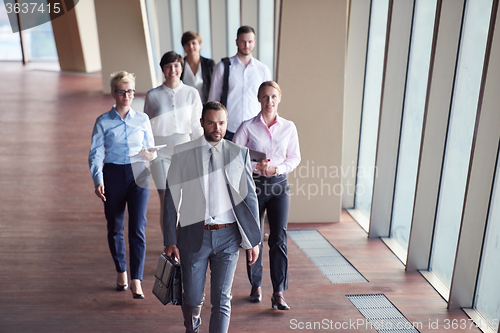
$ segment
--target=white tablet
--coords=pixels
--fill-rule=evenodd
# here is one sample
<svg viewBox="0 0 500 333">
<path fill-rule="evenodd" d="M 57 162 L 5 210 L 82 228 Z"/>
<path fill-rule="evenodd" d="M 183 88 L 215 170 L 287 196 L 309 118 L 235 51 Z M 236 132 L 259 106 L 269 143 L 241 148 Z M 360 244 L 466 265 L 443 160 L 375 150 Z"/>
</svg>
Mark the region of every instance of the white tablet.
<svg viewBox="0 0 500 333">
<path fill-rule="evenodd" d="M 167 145 L 168 144 L 164 144 L 160 145 L 157 145 L 149 148 L 149 149 L 154 148 L 156 148 L 161 149 L 166 147 Z"/>
</svg>

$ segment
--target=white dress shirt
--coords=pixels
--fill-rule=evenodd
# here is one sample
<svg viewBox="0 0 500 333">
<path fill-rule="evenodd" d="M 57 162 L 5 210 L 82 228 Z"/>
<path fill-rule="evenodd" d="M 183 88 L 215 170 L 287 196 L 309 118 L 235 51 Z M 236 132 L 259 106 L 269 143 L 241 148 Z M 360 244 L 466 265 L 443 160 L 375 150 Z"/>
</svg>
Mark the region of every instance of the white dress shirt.
<svg viewBox="0 0 500 333">
<path fill-rule="evenodd" d="M 206 99 L 206 96 L 203 96 L 203 83 L 202 70 L 201 61 L 200 61 L 196 74 L 194 74 L 192 70 L 190 65 L 186 62 L 185 61 L 184 70 L 183 83 L 190 86 L 195 88 L 198 91 L 202 101 Z"/>
<path fill-rule="evenodd" d="M 257 59 L 252 57 L 250 63 L 246 66 L 241 62 L 237 55 L 230 58 L 230 68 L 228 98 L 226 107 L 228 111 L 228 125 L 227 130 L 234 133 L 238 128 L 242 122 L 255 116 L 260 111 L 260 104 L 257 98 L 258 89 L 261 84 L 266 81 L 271 80 L 271 74 L 269 68 Z M 224 62 L 219 62 L 215 67 L 212 76 L 211 88 L 208 101 L 220 101 L 222 92 L 224 72 Z"/>
<path fill-rule="evenodd" d="M 206 204 L 205 217 L 205 224 L 225 224 L 235 222 L 236 220 L 228 192 L 226 179 L 224 173 L 224 162 L 223 149 L 224 139 L 219 142 L 215 147 L 211 145 L 205 138 L 206 145 L 204 145 L 203 154 L 203 166 L 204 170 L 207 170 L 207 175 L 204 179 Z M 219 167 L 218 169 L 214 171 L 211 177 L 208 176 L 209 170 L 211 151 L 212 147 L 214 147 L 218 152 L 213 156 L 218 159 L 216 163 Z M 209 202 L 215 198 L 210 198 L 210 192 L 214 192 L 218 193 L 216 200 L 218 214 L 214 217 L 210 216 L 209 211 Z M 216 187 L 215 191 L 210 191 L 210 187 Z M 209 178 L 214 182 L 209 183 Z"/>
<path fill-rule="evenodd" d="M 286 174 L 292 172 L 298 165 L 301 159 L 297 129 L 294 123 L 277 115 L 275 123 L 268 128 L 263 120 L 261 112 L 257 116 L 244 122 L 235 134 L 233 140 L 234 143 L 238 144 L 257 151 L 265 153 L 270 160 L 269 164 L 278 168 L 280 174 Z M 255 167 L 257 162 L 252 162 L 252 167 L 255 173 L 259 173 Z"/>
<path fill-rule="evenodd" d="M 161 158 L 165 158 L 169 159 L 172 155 L 174 146 L 198 138 L 204 133 L 200 123 L 202 105 L 199 93 L 195 88 L 184 84 L 181 82 L 177 87 L 172 89 L 163 84 L 160 86 L 149 91 L 146 96 L 144 111 L 150 118 L 156 145 L 167 144 L 167 147 L 159 150 L 157 155 Z"/>
</svg>

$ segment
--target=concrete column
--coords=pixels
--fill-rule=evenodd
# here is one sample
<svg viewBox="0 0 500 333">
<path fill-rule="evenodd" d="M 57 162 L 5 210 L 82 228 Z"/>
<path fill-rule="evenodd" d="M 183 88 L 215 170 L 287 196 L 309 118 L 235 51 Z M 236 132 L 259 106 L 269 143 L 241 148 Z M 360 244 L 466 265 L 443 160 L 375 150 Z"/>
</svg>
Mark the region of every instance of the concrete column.
<svg viewBox="0 0 500 333">
<path fill-rule="evenodd" d="M 81 0 L 72 10 L 52 21 L 53 31 L 61 70 L 66 71 L 93 72 L 101 70 L 101 64 L 95 11 L 94 0 Z"/>
<path fill-rule="evenodd" d="M 145 0 L 104 0 L 106 1 L 96 1 L 95 6 L 101 55 L 102 67 L 103 89 L 105 93 L 109 93 L 110 89 L 109 82 L 111 73 L 122 70 L 134 73 L 136 76 L 136 93 L 145 93 L 152 88 L 158 85 L 154 68 L 159 64 L 154 64 L 146 10 L 145 4 Z"/>
<path fill-rule="evenodd" d="M 279 108 L 279 114 L 285 118 L 294 121 L 297 127 L 301 146 L 302 162 L 293 174 L 289 174 L 292 198 L 289 222 L 340 222 L 342 193 L 341 189 L 342 179 L 340 172 L 342 163 L 344 84 L 347 28 L 347 10 L 348 0 L 308 0 L 286 0 L 281 3 L 281 31 L 278 55 L 278 67 L 279 83 L 282 90 L 282 101 Z"/>
<path fill-rule="evenodd" d="M 212 39 L 212 55 L 213 59 L 217 64 L 222 58 L 227 56 L 227 43 L 226 34 L 227 30 L 226 21 L 226 4 L 225 0 L 211 0 L 210 5 L 211 15 Z M 236 38 L 236 31 L 234 31 L 234 41 Z"/>
<path fill-rule="evenodd" d="M 197 21 L 197 7 L 196 0 L 181 0 L 182 19 L 182 23 L 183 33 L 187 31 L 195 31 L 199 32 Z"/>
<path fill-rule="evenodd" d="M 257 57 L 258 53 L 260 33 L 258 23 L 258 0 L 241 0 L 241 25 L 247 25 L 252 27 L 256 32 L 256 44 L 253 53 L 254 57 Z M 234 39 L 236 39 L 236 30 L 234 33 Z"/>
</svg>

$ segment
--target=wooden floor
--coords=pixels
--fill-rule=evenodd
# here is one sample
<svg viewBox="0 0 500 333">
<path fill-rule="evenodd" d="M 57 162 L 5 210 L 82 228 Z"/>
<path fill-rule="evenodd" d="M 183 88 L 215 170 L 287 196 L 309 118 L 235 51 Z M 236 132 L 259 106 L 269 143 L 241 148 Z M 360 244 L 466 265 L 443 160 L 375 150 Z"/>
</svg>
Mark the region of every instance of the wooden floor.
<svg viewBox="0 0 500 333">
<path fill-rule="evenodd" d="M 154 272 L 158 255 L 163 248 L 159 228 L 159 202 L 155 192 L 151 192 L 148 214 L 147 249 L 143 286 L 146 293 L 146 300 L 133 300 L 130 292 L 115 292 L 114 287 L 116 275 L 107 246 L 105 222 L 102 203 L 95 197 L 87 161 L 92 127 L 97 116 L 110 109 L 113 101 L 110 96 L 103 96 L 100 76 L 59 73 L 48 66 L 30 65 L 24 68 L 19 63 L 0 63 L 0 332 L 184 332 L 180 308 L 172 305 L 162 306 L 151 293 Z M 445 302 L 418 272 L 405 272 L 402 264 L 379 239 L 368 239 L 366 233 L 344 212 L 341 222 L 326 224 L 292 224 L 290 230 L 316 228 L 362 273 L 369 283 L 347 284 L 331 284 L 293 242 L 289 240 L 290 280 L 286 298 L 292 309 L 286 312 L 270 310 L 271 291 L 267 255 L 265 255 L 265 276 L 263 290 L 263 302 L 253 305 L 246 300 L 250 290 L 241 255 L 233 287 L 233 309 L 230 332 L 348 331 L 355 332 L 376 332 L 366 327 L 362 316 L 344 295 L 383 293 L 412 323 L 421 323 L 420 332 L 448 332 L 446 321 L 470 322 L 462 310 L 447 310 Z M 202 312 L 202 332 L 207 332 L 210 309 L 208 301 Z M 314 322 L 328 323 L 327 327 L 299 329 Z M 479 331 L 460 328 L 452 331 Z"/>
</svg>

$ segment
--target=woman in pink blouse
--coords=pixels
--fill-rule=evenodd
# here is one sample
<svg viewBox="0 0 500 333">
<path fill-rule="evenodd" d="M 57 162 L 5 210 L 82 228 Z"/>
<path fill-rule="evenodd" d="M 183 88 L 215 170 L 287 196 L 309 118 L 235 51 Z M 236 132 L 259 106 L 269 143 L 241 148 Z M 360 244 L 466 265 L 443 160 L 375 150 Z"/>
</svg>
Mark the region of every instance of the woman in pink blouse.
<svg viewBox="0 0 500 333">
<path fill-rule="evenodd" d="M 259 204 L 259 210 L 261 225 L 261 235 L 264 231 L 264 213 L 267 209 L 270 231 L 268 240 L 271 276 L 273 288 L 272 305 L 273 309 L 286 310 L 290 309 L 283 296 L 283 292 L 288 289 L 287 226 L 290 198 L 289 187 L 286 174 L 291 172 L 297 167 L 301 160 L 297 130 L 294 123 L 279 116 L 278 111 L 278 106 L 281 100 L 281 89 L 275 81 L 267 81 L 262 83 L 258 91 L 258 99 L 261 105 L 261 112 L 255 117 L 243 122 L 235 134 L 233 141 L 236 143 L 266 154 L 266 159 L 252 163 Z M 250 295 L 250 302 L 260 302 L 262 298 L 261 291 L 263 265 L 262 264 L 262 243 L 261 241 L 259 258 L 255 264 L 247 267 L 248 276 L 252 287 Z"/>
</svg>

